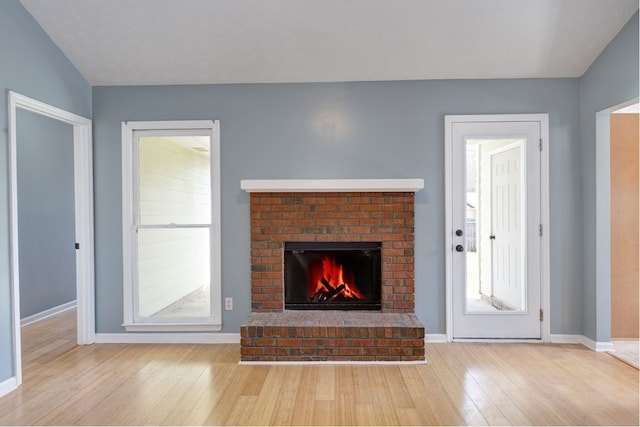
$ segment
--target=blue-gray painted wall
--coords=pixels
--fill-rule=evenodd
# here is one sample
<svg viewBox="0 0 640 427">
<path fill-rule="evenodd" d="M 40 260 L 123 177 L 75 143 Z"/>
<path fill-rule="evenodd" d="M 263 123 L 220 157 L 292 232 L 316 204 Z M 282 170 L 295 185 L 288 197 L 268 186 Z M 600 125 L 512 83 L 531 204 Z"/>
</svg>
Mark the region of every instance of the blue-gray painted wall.
<svg viewBox="0 0 640 427">
<path fill-rule="evenodd" d="M 0 141 L 0 383 L 13 376 L 12 314 L 9 307 L 11 302 L 9 267 L 8 177 L 7 158 L 8 140 L 7 125 L 7 91 L 12 90 L 86 117 L 91 117 L 91 88 L 87 82 L 54 44 L 31 16 L 17 0 L 1 0 L 0 5 L 0 57 L 2 61 L 0 68 Z"/>
<path fill-rule="evenodd" d="M 416 194 L 416 312 L 430 333 L 445 333 L 444 156 L 444 115 L 452 114 L 550 113 L 551 229 L 552 332 L 566 334 L 581 334 L 581 253 L 572 249 L 581 245 L 580 161 L 576 156 L 580 148 L 579 123 L 579 79 L 536 79 L 530 80 L 419 81 L 352 83 L 113 87 L 95 87 L 93 91 L 94 120 L 97 332 L 122 332 L 121 145 L 121 121 L 146 120 L 219 119 L 221 128 L 222 234 L 222 277 L 223 297 L 234 297 L 234 311 L 223 311 L 223 332 L 238 332 L 240 324 L 250 312 L 250 248 L 248 195 L 240 190 L 240 179 L 264 178 L 424 178 L 425 188 Z"/>
<path fill-rule="evenodd" d="M 596 286 L 596 133 L 596 113 L 639 96 L 639 14 L 637 12 L 601 54 L 581 79 L 580 86 L 580 126 L 581 138 L 580 151 L 576 153 L 581 162 L 581 177 L 583 184 L 583 206 L 582 210 L 584 243 L 582 253 L 584 277 L 583 334 L 589 338 L 599 342 L 610 342 L 610 286 Z"/>
<path fill-rule="evenodd" d="M 17 174 L 20 297 L 20 318 L 24 318 L 72 301 L 76 299 L 75 242 L 74 172 L 73 126 L 28 111 L 20 110 L 17 115 Z"/>
</svg>

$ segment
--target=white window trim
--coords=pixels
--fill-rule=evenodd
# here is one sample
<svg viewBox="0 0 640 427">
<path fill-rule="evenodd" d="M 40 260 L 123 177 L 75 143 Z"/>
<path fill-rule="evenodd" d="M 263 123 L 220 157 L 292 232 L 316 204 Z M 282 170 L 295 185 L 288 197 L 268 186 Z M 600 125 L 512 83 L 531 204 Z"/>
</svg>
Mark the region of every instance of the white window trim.
<svg viewBox="0 0 640 427">
<path fill-rule="evenodd" d="M 221 331 L 222 327 L 221 256 L 221 225 L 220 216 L 221 212 L 220 161 L 220 144 L 219 121 L 207 120 L 197 121 L 136 121 L 122 122 L 122 175 L 123 237 L 123 298 L 124 320 L 123 325 L 128 332 L 189 331 Z M 211 163 L 211 195 L 212 199 L 211 240 L 211 282 L 210 287 L 212 302 L 212 323 L 179 322 L 171 323 L 139 323 L 135 321 L 135 313 L 134 276 L 135 272 L 134 263 L 137 257 L 133 252 L 134 245 L 133 236 L 131 229 L 134 224 L 134 164 L 135 158 L 133 150 L 134 143 L 133 132 L 146 130 L 205 130 L 211 132 L 211 145 L 210 149 Z"/>
</svg>

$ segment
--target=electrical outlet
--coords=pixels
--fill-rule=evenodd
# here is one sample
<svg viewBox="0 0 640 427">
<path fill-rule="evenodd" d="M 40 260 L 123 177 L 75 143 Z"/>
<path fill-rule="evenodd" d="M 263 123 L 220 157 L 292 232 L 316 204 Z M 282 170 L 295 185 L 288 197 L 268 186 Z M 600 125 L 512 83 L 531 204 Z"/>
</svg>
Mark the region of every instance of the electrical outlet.
<svg viewBox="0 0 640 427">
<path fill-rule="evenodd" d="M 227 297 L 226 299 L 225 297 L 225 310 L 233 310 L 233 300 L 231 297 Z"/>
</svg>

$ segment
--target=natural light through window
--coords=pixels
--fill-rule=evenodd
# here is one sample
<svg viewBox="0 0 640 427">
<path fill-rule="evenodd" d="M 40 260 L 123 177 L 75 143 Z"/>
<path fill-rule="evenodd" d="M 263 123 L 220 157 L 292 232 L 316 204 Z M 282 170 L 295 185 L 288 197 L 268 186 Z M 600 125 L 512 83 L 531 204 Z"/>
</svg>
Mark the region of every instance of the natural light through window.
<svg viewBox="0 0 640 427">
<path fill-rule="evenodd" d="M 217 127 L 210 121 L 208 127 L 194 127 L 194 122 L 187 122 L 182 129 L 174 122 L 128 122 L 123 129 L 123 168 L 129 171 L 123 190 L 124 197 L 129 203 L 125 213 L 129 226 L 125 233 L 125 310 L 125 327 L 130 330 L 220 330 L 220 324 L 219 199 L 219 177 Z"/>
</svg>

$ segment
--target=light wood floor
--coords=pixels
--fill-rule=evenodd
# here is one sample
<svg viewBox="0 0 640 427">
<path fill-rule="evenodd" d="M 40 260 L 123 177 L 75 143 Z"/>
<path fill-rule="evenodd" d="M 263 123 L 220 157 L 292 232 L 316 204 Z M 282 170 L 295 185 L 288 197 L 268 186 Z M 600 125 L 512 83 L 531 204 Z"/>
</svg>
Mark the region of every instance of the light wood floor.
<svg viewBox="0 0 640 427">
<path fill-rule="evenodd" d="M 24 383 L 19 389 L 0 399 L 0 424 L 19 425 L 308 425 L 485 425 L 639 425 L 638 370 L 606 354 L 596 353 L 577 345 L 509 344 L 480 344 L 460 343 L 427 345 L 427 365 L 283 365 L 273 366 L 239 365 L 239 345 L 141 345 L 101 344 L 73 347 L 75 312 L 70 312 L 55 319 L 23 328 L 24 346 Z"/>
</svg>

